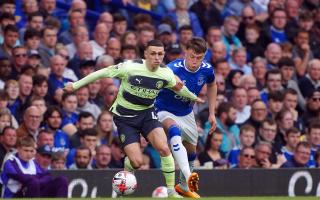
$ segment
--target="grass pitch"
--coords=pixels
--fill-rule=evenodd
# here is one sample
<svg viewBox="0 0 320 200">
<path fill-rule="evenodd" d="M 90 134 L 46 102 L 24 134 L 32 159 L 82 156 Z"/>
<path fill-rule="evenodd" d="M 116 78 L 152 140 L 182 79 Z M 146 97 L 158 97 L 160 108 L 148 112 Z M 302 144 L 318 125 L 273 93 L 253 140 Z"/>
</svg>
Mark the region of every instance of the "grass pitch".
<svg viewBox="0 0 320 200">
<path fill-rule="evenodd" d="M 319 200 L 319 197 L 204 197 L 206 198 L 201 198 L 201 200 L 294 200 Z M 130 198 L 126 197 L 127 198 L 120 198 L 118 199 L 125 200 L 147 200 L 152 199 L 154 198 L 148 197 L 134 197 Z M 34 198 L 31 200 L 63 200 L 60 198 Z M 70 199 L 65 199 L 68 200 L 88 200 L 93 198 L 68 198 Z M 95 198 L 95 200 L 110 200 L 113 198 Z M 14 200 L 22 200 L 20 199 L 11 199 Z"/>
</svg>

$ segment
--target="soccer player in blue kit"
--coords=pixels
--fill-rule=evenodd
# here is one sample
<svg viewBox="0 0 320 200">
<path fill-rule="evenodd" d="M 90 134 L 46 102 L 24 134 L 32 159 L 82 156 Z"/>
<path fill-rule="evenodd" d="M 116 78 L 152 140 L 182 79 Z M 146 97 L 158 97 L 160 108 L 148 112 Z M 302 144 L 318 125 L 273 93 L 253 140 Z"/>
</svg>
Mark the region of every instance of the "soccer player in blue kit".
<svg viewBox="0 0 320 200">
<path fill-rule="evenodd" d="M 188 99 L 180 96 L 168 89 L 163 89 L 159 94 L 156 100 L 156 106 L 158 114 L 158 117 L 169 137 L 170 145 L 173 155 L 180 169 L 180 183 L 175 186 L 176 191 L 183 196 L 195 198 L 201 198 L 196 192 L 199 188 L 198 184 L 199 178 L 198 174 L 193 171 L 194 160 L 196 159 L 196 149 L 198 138 L 198 133 L 193 110 L 194 103 Z M 204 39 L 200 38 L 192 38 L 186 45 L 185 59 L 178 59 L 166 65 L 173 70 L 174 74 L 180 78 L 188 89 L 196 95 L 199 95 L 202 88 L 206 83 L 208 88 L 207 93 L 209 109 L 209 121 L 211 125 L 210 131 L 214 131 L 216 127 L 215 110 L 216 99 L 217 93 L 217 89 L 213 67 L 208 63 L 203 60 L 207 49 L 207 45 Z"/>
</svg>

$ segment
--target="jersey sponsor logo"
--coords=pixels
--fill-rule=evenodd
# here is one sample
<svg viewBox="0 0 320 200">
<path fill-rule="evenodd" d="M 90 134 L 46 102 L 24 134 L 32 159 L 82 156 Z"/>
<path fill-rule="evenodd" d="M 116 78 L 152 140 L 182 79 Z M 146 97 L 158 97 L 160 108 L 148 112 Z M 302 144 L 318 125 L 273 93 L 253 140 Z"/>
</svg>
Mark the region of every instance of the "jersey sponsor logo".
<svg viewBox="0 0 320 200">
<path fill-rule="evenodd" d="M 191 101 L 190 100 L 189 98 L 183 97 L 181 96 L 176 94 L 174 97 L 174 98 L 186 103 L 187 102 Z"/>
<path fill-rule="evenodd" d="M 137 86 L 130 85 L 132 86 L 130 88 L 134 91 L 135 95 L 145 98 L 154 98 L 158 95 L 159 91 L 160 90 L 149 89 Z"/>
</svg>

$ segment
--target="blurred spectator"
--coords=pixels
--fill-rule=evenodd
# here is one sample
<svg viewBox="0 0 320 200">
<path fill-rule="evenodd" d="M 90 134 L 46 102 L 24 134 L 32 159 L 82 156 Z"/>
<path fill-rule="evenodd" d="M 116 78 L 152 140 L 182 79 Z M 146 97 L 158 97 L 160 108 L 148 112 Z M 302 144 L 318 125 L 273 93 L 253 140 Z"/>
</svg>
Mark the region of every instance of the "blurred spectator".
<svg viewBox="0 0 320 200">
<path fill-rule="evenodd" d="M 227 59 L 229 56 L 227 53 L 226 48 L 223 42 L 222 41 L 221 31 L 220 29 L 220 33 L 214 33 L 218 35 L 220 34 L 220 39 L 217 41 L 212 42 L 211 46 L 209 42 L 210 48 L 208 51 L 206 55 L 206 59 L 213 65 L 219 60 L 223 59 Z"/>
<path fill-rule="evenodd" d="M 201 166 L 207 166 L 210 162 L 211 167 L 215 167 L 215 161 L 216 161 L 226 157 L 224 153 L 220 151 L 221 147 L 222 141 L 223 136 L 221 131 L 217 130 L 216 130 L 208 135 L 205 146 L 204 152 L 200 153 L 198 157 L 198 158 L 200 162 Z"/>
<path fill-rule="evenodd" d="M 41 116 L 40 111 L 37 107 L 33 106 L 31 106 L 26 109 L 24 114 L 23 117 L 23 121 L 22 123 L 17 130 L 17 134 L 18 138 L 21 138 L 27 136 L 31 136 L 35 141 L 38 134 L 40 125 Z"/>
<path fill-rule="evenodd" d="M 121 49 L 121 59 L 125 61 L 128 60 L 133 60 L 138 59 L 139 53 L 137 47 L 132 45 L 123 45 Z M 167 51 L 166 53 L 168 53 Z"/>
<path fill-rule="evenodd" d="M 311 153 L 311 147 L 309 143 L 305 142 L 299 142 L 296 147 L 294 152 L 293 159 L 291 160 L 289 160 L 282 165 L 281 168 L 285 168 L 302 167 L 306 168 L 308 167 L 307 165 L 309 161 Z"/>
<path fill-rule="evenodd" d="M 262 100 L 258 99 L 257 99 L 253 101 L 251 105 L 251 113 L 249 119 L 244 122 L 244 124 L 248 124 L 254 127 L 256 131 L 257 135 L 263 121 L 267 118 L 267 108 L 265 104 Z"/>
<path fill-rule="evenodd" d="M 106 88 L 101 91 L 103 91 L 102 96 L 103 94 L 104 104 L 104 110 L 110 110 L 110 109 L 116 98 L 118 94 L 118 87 L 113 84 L 111 84 L 106 87 Z"/>
<path fill-rule="evenodd" d="M 54 146 L 54 136 L 53 132 L 49 131 L 45 129 L 41 129 L 43 130 L 40 130 L 38 135 L 37 136 L 37 140 L 36 142 L 38 147 L 41 147 L 47 145 L 51 148 Z"/>
<path fill-rule="evenodd" d="M 0 114 L 0 134 L 3 131 L 6 126 L 13 126 L 12 123 L 13 125 L 12 120 L 12 114 L 11 116 L 10 112 L 6 111 L 1 111 Z"/>
<path fill-rule="evenodd" d="M 78 46 L 76 53 L 73 58 L 72 58 L 68 64 L 68 68 L 69 68 L 74 71 L 74 72 L 78 78 L 82 78 L 80 71 L 79 65 L 86 63 L 84 62 L 90 60 L 92 61 L 93 59 L 93 48 L 90 42 L 86 41 L 83 41 L 79 43 Z"/>
<path fill-rule="evenodd" d="M 128 45 L 137 46 L 138 41 L 137 40 L 137 36 L 136 32 L 130 31 L 131 30 L 127 31 L 124 33 L 120 39 L 121 45 L 123 46 Z"/>
<path fill-rule="evenodd" d="M 230 71 L 226 79 L 226 89 L 227 95 L 226 95 L 229 99 L 234 89 L 240 86 L 240 79 L 243 74 L 244 74 L 241 70 L 235 69 L 234 69 Z"/>
<path fill-rule="evenodd" d="M 111 147 L 111 152 L 112 156 L 109 165 L 110 168 L 123 168 L 124 166 L 124 161 L 123 163 L 124 157 L 125 156 L 120 146 L 120 142 L 118 138 L 114 138 L 116 139 L 112 140 Z"/>
<path fill-rule="evenodd" d="M 4 89 L 5 83 L 9 78 L 12 70 L 11 65 L 10 59 L 7 57 L 0 57 L 0 89 Z"/>
<path fill-rule="evenodd" d="M 81 139 L 82 135 L 81 135 L 85 129 L 91 129 L 93 128 L 95 123 L 95 119 L 92 113 L 90 112 L 80 112 L 78 116 L 78 119 L 76 124 L 77 130 L 70 138 L 70 147 L 72 148 L 76 148 L 81 145 Z"/>
<path fill-rule="evenodd" d="M 15 1 L 13 0 L 3 0 L 0 4 L 0 12 L 2 13 L 6 13 L 15 14 L 16 8 Z"/>
<path fill-rule="evenodd" d="M 316 89 L 318 90 L 310 90 L 309 94 L 306 99 L 306 110 L 302 116 L 302 122 L 303 122 L 305 127 L 308 126 L 308 123 L 312 118 L 320 120 L 320 89 Z"/>
<path fill-rule="evenodd" d="M 50 146 L 49 145 L 45 145 L 37 148 L 37 152 L 35 156 L 35 160 L 41 167 L 42 168 L 47 170 L 51 167 L 50 166 L 52 159 L 52 150 Z"/>
<path fill-rule="evenodd" d="M 89 148 L 84 146 L 81 146 L 77 148 L 74 155 L 74 163 L 68 167 L 70 168 L 68 169 L 74 169 L 72 170 L 81 169 L 92 169 L 91 164 L 92 155 L 90 150 Z"/>
<path fill-rule="evenodd" d="M 234 16 L 229 16 L 225 18 L 224 21 L 222 29 L 223 36 L 222 37 L 223 42 L 226 48 L 227 55 L 231 55 L 232 52 L 236 49 L 242 46 L 242 44 L 238 37 L 237 38 L 236 34 L 239 28 L 239 21 L 238 17 Z"/>
<path fill-rule="evenodd" d="M 100 109 L 103 105 L 103 99 L 101 95 L 100 96 L 99 92 L 101 88 L 101 86 L 100 81 L 102 80 L 96 80 L 95 82 L 91 83 L 88 85 L 89 91 L 89 102 L 92 103 L 96 104 Z"/>
<path fill-rule="evenodd" d="M 278 91 L 276 91 L 271 93 L 270 93 L 268 97 L 268 101 L 267 105 L 268 109 L 268 117 L 274 119 L 275 119 L 278 114 L 283 108 L 283 101 L 284 97 L 282 92 Z"/>
<path fill-rule="evenodd" d="M 63 93 L 62 98 L 61 104 L 62 106 L 62 122 L 61 127 L 64 132 L 65 132 L 70 136 L 72 136 L 77 130 L 77 128 L 75 126 L 76 123 L 78 119 L 78 115 L 76 112 L 77 104 L 78 104 L 76 95 L 73 93 Z"/>
<path fill-rule="evenodd" d="M 119 64 L 117 63 L 121 62 L 121 54 L 120 56 L 121 48 L 121 44 L 119 39 L 113 37 L 108 40 L 106 50 L 106 54 L 110 55 L 114 60 L 115 64 Z"/>
<path fill-rule="evenodd" d="M 320 149 L 318 149 L 315 155 L 316 167 L 319 168 L 320 166 Z"/>
<path fill-rule="evenodd" d="M 251 147 L 244 147 L 240 152 L 238 158 L 238 164 L 232 168 L 246 169 L 250 169 L 254 167 L 255 163 L 255 150 Z"/>
<path fill-rule="evenodd" d="M 250 87 L 250 89 L 249 87 L 247 91 L 248 101 L 248 105 L 252 105 L 255 100 L 260 99 L 260 92 L 258 88 L 256 87 Z"/>
<path fill-rule="evenodd" d="M 30 50 L 28 53 L 27 61 L 27 65 L 29 65 L 35 69 L 36 69 L 42 65 L 41 62 L 41 57 L 38 51 L 36 50 Z"/>
<path fill-rule="evenodd" d="M 316 152 L 320 147 L 320 125 L 319 121 L 313 120 L 309 123 L 306 136 L 308 142 L 311 146 L 311 155 L 310 159 L 309 166 L 314 167 L 316 163 L 315 164 L 315 159 L 314 159 Z"/>
<path fill-rule="evenodd" d="M 222 22 L 222 19 L 220 11 L 216 8 L 214 3 L 210 0 L 200 0 L 196 2 L 191 6 L 190 10 L 196 14 L 200 22 L 202 29 L 206 34 L 210 26 L 221 26 Z"/>
<path fill-rule="evenodd" d="M 44 99 L 44 98 L 37 96 L 32 96 L 30 100 L 30 105 L 32 106 L 36 106 L 40 111 L 41 116 L 43 117 L 43 115 L 47 109 L 46 103 Z M 44 118 L 41 118 L 41 123 L 43 119 Z"/>
<path fill-rule="evenodd" d="M 155 38 L 155 28 L 153 26 L 149 25 L 144 25 L 146 26 L 142 26 L 138 31 L 137 29 L 137 44 L 139 49 L 140 55 L 139 57 L 142 58 L 144 58 L 144 50 L 147 43 Z"/>
<path fill-rule="evenodd" d="M 3 162 L 6 160 L 4 160 L 7 154 L 8 153 L 12 152 L 15 150 L 17 139 L 17 135 L 16 131 L 13 127 L 9 126 L 7 126 L 1 131 L 0 140 L 0 166 L 3 166 Z"/>
<path fill-rule="evenodd" d="M 25 27 L 25 28 L 20 29 L 19 34 L 19 38 L 22 43 L 24 40 L 24 36 L 26 32 L 26 30 L 31 29 L 33 29 L 39 32 L 41 32 L 44 24 L 44 19 L 43 15 L 39 12 L 34 12 L 27 15 L 28 16 L 27 23 Z"/>
<path fill-rule="evenodd" d="M 5 13 L 1 13 L 0 18 L 0 42 L 2 45 L 4 38 L 4 31 L 5 27 L 9 24 L 14 25 L 16 24 L 15 17 L 14 15 L 7 12 L 3 12 Z M 16 44 L 20 43 L 19 42 L 18 40 Z"/>
<path fill-rule="evenodd" d="M 98 134 L 97 136 L 98 138 L 98 145 L 103 144 L 111 145 L 112 141 L 116 136 L 116 132 L 114 131 L 112 113 L 108 111 L 103 111 L 99 116 L 97 120 L 97 124 L 96 126 Z"/>
<path fill-rule="evenodd" d="M 264 54 L 267 61 L 267 65 L 266 66 L 268 70 L 273 69 L 271 68 L 276 68 L 278 67 L 278 63 L 282 56 L 282 50 L 279 44 L 275 43 L 270 43 L 266 48 Z"/>
<path fill-rule="evenodd" d="M 98 23 L 104 23 L 107 27 L 108 32 L 110 33 L 112 31 L 113 27 L 113 16 L 108 12 L 104 12 L 100 14 L 99 18 Z"/>
<path fill-rule="evenodd" d="M 173 33 L 172 34 L 172 29 L 170 25 L 166 24 L 162 23 L 164 24 L 160 24 L 157 29 L 157 39 L 158 39 L 164 44 L 165 48 L 165 50 L 169 46 L 174 43 L 174 39 L 172 35 Z"/>
<path fill-rule="evenodd" d="M 314 59 L 308 62 L 307 70 L 307 74 L 299 80 L 299 87 L 303 97 L 307 97 L 308 93 L 311 89 L 318 89 L 316 88 L 320 87 L 320 60 L 318 59 Z"/>
<path fill-rule="evenodd" d="M 269 27 L 268 28 L 268 32 L 270 35 L 272 42 L 278 43 L 282 43 L 288 41 L 288 37 L 285 31 L 285 30 L 287 23 L 287 15 L 284 9 L 280 8 L 275 8 L 271 13 L 270 20 L 271 18 L 271 23 Z"/>
<path fill-rule="evenodd" d="M 59 177 L 53 178 L 51 174 L 46 170 L 42 169 L 37 162 L 33 159 L 35 154 L 35 143 L 33 139 L 29 137 L 23 137 L 18 140 L 17 145 L 17 153 L 10 156 L 10 158 L 5 162 L 1 176 L 1 179 L 3 183 L 4 189 L 3 198 L 21 197 L 31 198 L 34 197 L 55 197 L 66 198 L 67 194 L 68 182 L 66 178 L 61 176 Z M 15 183 L 13 185 L 9 184 L 13 182 Z"/>
<path fill-rule="evenodd" d="M 76 91 L 76 95 L 78 100 L 78 104 L 77 111 L 78 113 L 83 112 L 89 112 L 93 113 L 94 119 L 94 120 L 98 119 L 99 114 L 100 116 L 101 110 L 96 104 L 92 103 L 89 102 L 89 88 L 87 87 L 83 87 Z"/>
<path fill-rule="evenodd" d="M 49 82 L 49 92 L 50 96 L 54 96 L 54 92 L 58 89 L 60 88 L 62 89 L 67 82 L 71 82 L 72 80 L 63 76 L 63 74 L 67 64 L 65 60 L 62 56 L 58 55 L 55 55 L 50 58 L 50 67 L 51 71 L 49 77 L 48 84 Z"/>
<path fill-rule="evenodd" d="M 189 25 L 185 25 L 181 27 L 180 27 L 178 31 L 178 33 L 179 43 L 183 51 L 187 50 L 186 49 L 186 46 L 189 41 L 191 40 L 194 35 L 192 31 L 192 27 Z"/>
<path fill-rule="evenodd" d="M 262 7 L 254 1 L 248 0 L 235 0 L 237 1 L 230 2 L 229 7 L 228 5 L 227 13 L 231 15 L 233 15 L 240 16 L 241 12 L 244 8 L 246 6 L 251 6 L 257 14 L 261 14 L 261 15 L 265 14 Z M 264 19 L 265 17 L 261 18 Z"/>
<path fill-rule="evenodd" d="M 50 65 L 50 58 L 54 55 L 54 51 L 57 43 L 57 32 L 56 28 L 48 26 L 49 27 L 44 27 L 44 29 L 42 31 L 42 38 L 39 49 L 39 53 L 41 57 L 41 64 L 42 62 L 44 66 L 48 68 Z"/>
<path fill-rule="evenodd" d="M 286 159 L 287 160 L 291 160 L 293 159 L 293 155 L 298 143 L 299 143 L 300 139 L 301 133 L 298 129 L 293 127 L 293 128 L 288 129 L 286 132 L 285 138 L 286 144 L 284 147 L 283 145 L 281 150 Z"/>
<path fill-rule="evenodd" d="M 233 90 L 232 93 L 231 101 L 233 105 L 236 109 L 237 110 L 237 114 L 235 122 L 237 124 L 241 124 L 247 120 L 250 116 L 250 112 L 251 108 L 250 105 L 247 105 L 248 102 L 247 97 L 247 93 L 245 88 L 238 87 Z"/>
<path fill-rule="evenodd" d="M 233 148 L 230 152 L 228 156 L 228 158 L 230 165 L 231 168 L 237 166 L 239 161 L 239 154 L 241 157 L 241 151 L 246 148 L 248 147 L 252 148 L 254 143 L 255 143 L 256 134 L 256 130 L 253 126 L 246 124 L 242 126 L 241 125 L 240 132 L 240 137 L 239 135 L 240 141 L 240 145 L 237 146 Z M 253 148 L 252 150 L 254 151 Z"/>
<path fill-rule="evenodd" d="M 52 157 L 52 159 L 50 167 L 52 167 L 49 169 L 56 170 L 65 170 L 66 168 L 66 160 L 65 153 L 62 151 L 56 151 L 58 152 L 53 152 Z"/>
<path fill-rule="evenodd" d="M 175 0 L 176 8 L 177 9 L 173 12 L 170 12 L 168 15 L 175 23 L 176 26 L 179 30 L 182 26 L 187 25 L 188 25 L 192 27 L 192 32 L 193 32 L 195 36 L 202 37 L 203 35 L 203 30 L 200 24 L 199 20 L 197 16 L 194 12 L 188 10 L 188 1 L 182 0 Z"/>
<path fill-rule="evenodd" d="M 68 14 L 69 29 L 61 33 L 59 37 L 59 42 L 64 43 L 62 44 L 67 45 L 71 43 L 72 43 L 72 30 L 76 28 L 74 27 L 81 26 L 85 25 L 85 21 L 84 17 L 85 17 L 81 11 L 82 10 L 70 10 Z"/>
<path fill-rule="evenodd" d="M 266 169 L 271 168 L 272 165 L 269 159 L 272 152 L 272 147 L 270 143 L 266 142 L 259 142 L 259 143 L 255 145 L 255 153 L 256 157 L 255 158 L 256 162 L 255 167 L 260 168 L 264 168 Z"/>
<path fill-rule="evenodd" d="M 243 87 L 247 92 L 249 88 L 251 88 L 256 87 L 257 83 L 256 85 L 256 80 L 254 76 L 251 74 L 247 74 L 243 75 L 240 79 L 240 82 L 239 87 Z"/>
<path fill-rule="evenodd" d="M 261 90 L 265 87 L 265 81 L 266 83 L 265 76 L 267 71 L 266 64 L 267 64 L 265 59 L 260 57 L 256 57 L 253 61 L 252 66 L 252 72 L 255 77 L 257 81 L 257 87 L 260 91 Z"/>
<path fill-rule="evenodd" d="M 251 62 L 254 58 L 258 57 L 262 57 L 264 54 L 264 48 L 267 42 L 266 41 L 262 39 L 261 32 L 258 26 L 254 25 L 250 25 L 245 28 L 245 39 L 243 40 L 243 44 L 246 48 L 247 52 L 247 56 L 248 62 Z"/>
<path fill-rule="evenodd" d="M 236 69 L 240 70 L 245 74 L 250 74 L 252 73 L 252 69 L 246 63 L 247 56 L 245 48 L 238 48 L 232 51 L 232 56 L 230 62 L 231 69 Z"/>
<path fill-rule="evenodd" d="M 11 58 L 12 54 L 12 50 L 16 44 L 16 43 L 18 39 L 18 30 L 16 26 L 10 24 L 6 26 L 5 27 L 3 31 L 3 42 L 0 46 L 0 57 L 4 57 Z"/>
<path fill-rule="evenodd" d="M 269 97 L 268 99 L 269 94 L 274 92 L 281 91 L 283 88 L 281 84 L 282 82 L 282 78 L 281 71 L 278 69 L 272 69 L 268 71 L 267 72 L 265 76 L 265 80 L 266 84 L 265 88 L 261 91 L 261 98 L 267 105 Z"/>
<path fill-rule="evenodd" d="M 221 59 L 217 60 L 214 64 L 216 65 L 214 65 L 215 67 L 215 71 L 216 75 L 220 74 L 222 75 L 224 80 L 227 78 L 231 70 L 229 63 L 228 64 L 227 60 L 223 59 Z"/>
<path fill-rule="evenodd" d="M 48 79 L 43 75 L 37 75 L 33 77 L 33 95 L 35 95 L 43 98 L 48 99 L 48 95 L 47 97 L 48 91 Z"/>
<path fill-rule="evenodd" d="M 109 146 L 104 144 L 103 144 L 96 147 L 96 153 L 94 163 L 92 164 L 92 168 L 95 169 L 109 169 L 109 166 L 108 166 L 111 160 L 111 150 Z"/>
<path fill-rule="evenodd" d="M 306 74 L 307 68 L 308 63 L 313 59 L 313 54 L 310 48 L 310 39 L 309 32 L 304 30 L 299 30 L 296 35 L 295 38 L 295 45 L 293 46 L 292 55 L 293 53 L 292 57 L 295 63 L 295 65 L 296 71 L 298 76 L 303 76 Z"/>
<path fill-rule="evenodd" d="M 294 127 L 294 122 L 293 115 L 289 110 L 283 109 L 277 114 L 277 115 L 275 119 L 277 123 L 278 131 L 276 141 L 279 147 L 284 146 L 285 146 L 286 143 L 284 137 L 285 139 L 285 135 L 286 131 L 293 127 Z"/>
<path fill-rule="evenodd" d="M 153 24 L 153 20 L 151 16 L 145 13 L 139 13 L 135 15 L 133 19 L 133 26 L 134 30 L 138 30 L 142 27 L 146 25 L 149 26 L 147 25 L 151 26 L 150 25 L 152 26 Z M 157 3 L 159 4 L 163 3 L 161 2 L 161 1 Z"/>
<path fill-rule="evenodd" d="M 118 39 L 122 38 L 121 37 L 127 30 L 128 25 L 125 16 L 120 13 L 115 13 L 113 16 L 113 28 L 111 34 L 114 37 Z"/>
<path fill-rule="evenodd" d="M 103 23 L 101 23 L 96 25 L 93 35 L 94 40 L 91 40 L 90 42 L 92 46 L 93 50 L 93 55 L 92 57 L 94 61 L 98 56 L 104 55 L 106 47 L 107 40 L 108 42 L 110 31 L 109 33 L 108 27 Z"/>
<path fill-rule="evenodd" d="M 68 134 L 63 131 L 60 129 L 62 122 L 62 112 L 60 108 L 56 106 L 52 106 L 52 105 L 48 107 L 46 112 L 45 112 L 43 121 L 44 123 L 44 127 L 50 132 L 51 132 L 54 138 L 53 145 L 55 148 L 55 150 L 62 150 L 67 151 L 70 147 Z"/>
<path fill-rule="evenodd" d="M 217 112 L 217 128 L 222 132 L 223 136 L 222 143 L 220 149 L 223 153 L 227 155 L 234 147 L 240 144 L 239 135 L 239 131 L 240 133 L 239 127 L 235 124 L 236 116 L 236 109 L 231 103 L 227 102 L 224 102 L 219 105 Z"/>
<path fill-rule="evenodd" d="M 89 40 L 89 33 L 87 27 L 83 25 L 78 25 L 72 29 L 72 43 L 66 45 L 66 47 L 69 53 L 69 57 L 72 58 L 74 57 L 77 51 L 81 51 L 79 50 L 83 48 L 79 45 L 83 42 L 88 42 Z M 92 54 L 92 51 L 91 49 L 91 53 Z M 91 57 L 93 56 L 91 55 Z"/>
</svg>

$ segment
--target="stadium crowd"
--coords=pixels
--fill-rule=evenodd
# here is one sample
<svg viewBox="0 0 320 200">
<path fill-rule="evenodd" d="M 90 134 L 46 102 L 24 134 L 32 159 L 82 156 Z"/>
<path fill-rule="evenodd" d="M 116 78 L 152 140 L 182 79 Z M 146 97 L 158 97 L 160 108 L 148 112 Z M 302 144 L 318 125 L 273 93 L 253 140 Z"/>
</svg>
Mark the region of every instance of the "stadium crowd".
<svg viewBox="0 0 320 200">
<path fill-rule="evenodd" d="M 67 82 L 78 80 L 96 70 L 127 60 L 143 58 L 143 50 L 147 42 L 155 38 L 163 41 L 166 51 L 165 64 L 182 57 L 186 43 L 194 36 L 206 38 L 208 48 L 205 58 L 215 69 L 215 78 L 218 88 L 216 111 L 217 130 L 209 133 L 210 126 L 208 122 L 208 103 L 194 105 L 199 134 L 197 166 L 205 169 L 220 168 L 251 168 L 320 167 L 320 0 L 158 0 L 125 0 L 121 2 L 151 11 L 152 15 L 141 13 L 137 14 L 114 6 L 110 0 L 93 1 L 75 0 L 62 1 L 71 5 L 67 12 L 56 6 L 56 0 L 0 0 L 0 165 L 11 154 L 16 151 L 16 141 L 29 135 L 37 142 L 37 149 L 34 153 L 35 160 L 44 169 L 98 169 L 123 168 L 124 155 L 120 147 L 116 128 L 109 109 L 118 93 L 119 79 L 105 78 L 97 81 L 72 93 L 63 93 L 63 87 Z M 141 150 L 144 154 L 144 164 L 141 169 L 160 168 L 160 156 L 141 136 Z M 88 10 L 100 12 L 97 21 L 85 17 Z M 162 15 L 161 21 L 153 20 L 153 15 Z M 200 94 L 201 98 L 206 99 L 206 87 Z"/>
</svg>

